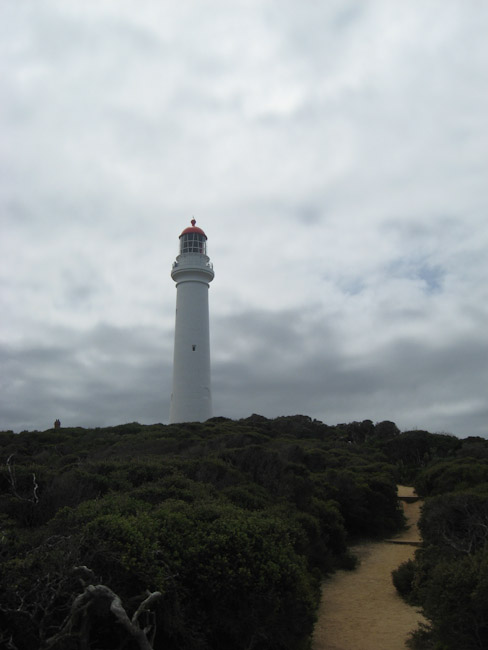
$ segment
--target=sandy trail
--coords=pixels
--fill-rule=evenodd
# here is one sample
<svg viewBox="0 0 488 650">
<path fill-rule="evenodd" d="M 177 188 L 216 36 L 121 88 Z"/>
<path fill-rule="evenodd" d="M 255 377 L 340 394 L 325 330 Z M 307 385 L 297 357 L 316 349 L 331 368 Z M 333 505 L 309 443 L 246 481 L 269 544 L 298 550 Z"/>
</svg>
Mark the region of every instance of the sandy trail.
<svg viewBox="0 0 488 650">
<path fill-rule="evenodd" d="M 415 554 L 415 546 L 407 544 L 397 544 L 390 542 L 370 542 L 354 546 L 351 550 L 360 559 L 360 566 L 353 572 L 339 571 L 323 584 L 322 600 L 313 637 L 312 650 L 406 650 L 405 640 L 423 618 L 416 609 L 409 606 L 398 596 L 391 580 L 391 571 Z M 417 525 L 421 502 L 406 503 L 402 502 L 409 526 L 408 530 L 394 538 L 395 541 L 410 542 L 419 542 L 420 538 Z M 398 492 L 399 496 L 414 496 L 412 487 L 399 486 Z"/>
</svg>

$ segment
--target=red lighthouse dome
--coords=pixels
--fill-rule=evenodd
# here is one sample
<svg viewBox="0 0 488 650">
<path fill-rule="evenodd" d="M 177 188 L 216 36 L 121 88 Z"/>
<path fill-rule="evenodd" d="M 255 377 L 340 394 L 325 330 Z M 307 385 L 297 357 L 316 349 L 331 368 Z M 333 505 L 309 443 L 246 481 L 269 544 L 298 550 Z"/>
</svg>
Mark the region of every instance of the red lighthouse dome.
<svg viewBox="0 0 488 650">
<path fill-rule="evenodd" d="M 196 233 L 203 236 L 206 240 L 208 238 L 207 237 L 204 231 L 200 228 L 195 225 L 196 224 L 196 220 L 194 218 L 190 221 L 192 225 L 183 230 L 180 236 L 180 238 L 184 235 L 191 233 Z"/>
</svg>

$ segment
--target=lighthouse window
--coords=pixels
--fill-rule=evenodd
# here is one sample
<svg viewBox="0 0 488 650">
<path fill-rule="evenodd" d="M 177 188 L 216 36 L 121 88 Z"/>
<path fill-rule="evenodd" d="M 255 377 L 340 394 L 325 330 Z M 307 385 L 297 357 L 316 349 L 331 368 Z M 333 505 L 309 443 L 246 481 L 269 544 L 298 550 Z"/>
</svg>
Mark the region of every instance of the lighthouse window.
<svg viewBox="0 0 488 650">
<path fill-rule="evenodd" d="M 206 239 L 204 235 L 197 233 L 191 232 L 193 233 L 187 233 L 181 236 L 180 241 L 180 253 L 197 253 L 206 254 Z"/>
</svg>

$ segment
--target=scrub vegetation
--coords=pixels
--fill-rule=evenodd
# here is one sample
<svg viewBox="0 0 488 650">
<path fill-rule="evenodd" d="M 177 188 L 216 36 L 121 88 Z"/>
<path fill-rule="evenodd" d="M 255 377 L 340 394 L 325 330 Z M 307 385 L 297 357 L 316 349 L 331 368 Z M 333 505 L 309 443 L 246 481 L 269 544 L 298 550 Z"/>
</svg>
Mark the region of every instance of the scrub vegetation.
<svg viewBox="0 0 488 650">
<path fill-rule="evenodd" d="M 358 422 L 331 427 L 302 415 L 269 420 L 255 415 L 239 422 L 217 417 L 203 423 L 146 426 L 134 423 L 101 429 L 61 428 L 42 432 L 0 433 L 0 574 L 2 578 L 0 605 L 0 646 L 18 650 L 116 650 L 229 650 L 305 650 L 309 646 L 319 601 L 321 580 L 338 568 L 355 567 L 347 546 L 358 539 L 388 536 L 401 529 L 405 521 L 396 497 L 396 483 L 408 477 L 424 481 L 438 464 L 470 463 L 470 456 L 462 455 L 464 441 L 417 431 L 401 434 L 392 422 Z M 480 544 L 477 526 L 473 526 L 473 548 Z M 411 595 L 408 568 L 406 595 Z"/>
<path fill-rule="evenodd" d="M 409 647 L 418 650 L 485 650 L 488 646 L 488 441 L 480 438 L 468 438 L 453 444 L 456 454 L 427 463 L 416 472 L 414 483 L 417 492 L 424 500 L 419 526 L 422 537 L 422 545 L 416 553 L 415 558 L 404 563 L 393 573 L 393 580 L 397 590 L 409 603 L 420 607 L 430 624 L 417 630 L 409 641 Z M 429 436 L 423 432 L 424 441 Z"/>
</svg>

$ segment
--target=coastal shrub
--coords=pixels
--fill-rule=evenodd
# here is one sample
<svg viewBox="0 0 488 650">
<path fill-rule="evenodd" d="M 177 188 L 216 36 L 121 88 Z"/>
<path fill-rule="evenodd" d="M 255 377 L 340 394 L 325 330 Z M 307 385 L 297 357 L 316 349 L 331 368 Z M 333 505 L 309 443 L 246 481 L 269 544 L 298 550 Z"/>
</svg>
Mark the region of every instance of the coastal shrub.
<svg viewBox="0 0 488 650">
<path fill-rule="evenodd" d="M 394 586 L 400 595 L 406 600 L 410 600 L 412 596 L 414 576 L 415 576 L 415 565 L 412 559 L 409 559 L 392 572 L 392 578 Z"/>
<path fill-rule="evenodd" d="M 143 613 L 144 624 L 155 632 L 154 650 L 305 650 L 308 646 L 316 615 L 321 578 L 339 566 L 353 567 L 352 557 L 347 551 L 347 541 L 352 535 L 377 533 L 399 524 L 393 469 L 379 449 L 347 442 L 338 430 L 301 415 L 270 420 L 256 416 L 237 422 L 217 418 L 205 423 L 143 426 L 136 423 L 103 429 L 68 429 L 3 435 L 0 471 L 0 566 L 3 590 L 0 606 L 0 646 L 28 650 L 39 647 L 61 650 L 134 648 L 134 643 L 111 613 L 110 598 L 118 598 L 130 620 L 149 593 L 156 595 L 149 611 Z M 89 586 L 105 597 L 85 602 Z M 73 615 L 82 600 L 88 606 Z M 13 485 L 8 461 L 16 478 Z"/>
</svg>

